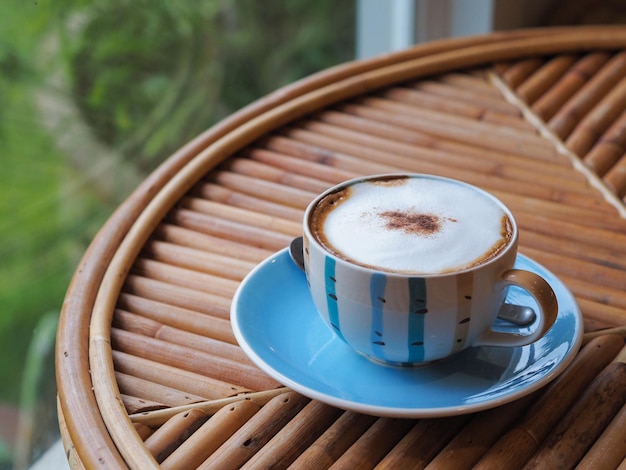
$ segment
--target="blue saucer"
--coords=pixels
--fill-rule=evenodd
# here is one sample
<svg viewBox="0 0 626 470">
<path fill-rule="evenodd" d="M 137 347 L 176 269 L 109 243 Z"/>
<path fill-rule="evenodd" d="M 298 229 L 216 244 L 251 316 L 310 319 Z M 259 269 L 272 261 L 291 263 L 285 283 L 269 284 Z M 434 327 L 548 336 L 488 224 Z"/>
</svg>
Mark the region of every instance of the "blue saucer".
<svg viewBox="0 0 626 470">
<path fill-rule="evenodd" d="M 517 348 L 485 347 L 470 348 L 450 358 L 421 367 L 401 368 L 377 364 L 356 353 L 333 334 L 318 315 L 309 294 L 304 274 L 296 267 L 285 249 L 265 260 L 246 277 L 236 292 L 231 309 L 231 322 L 236 337 L 244 352 L 267 374 L 292 389 L 306 396 L 343 409 L 379 416 L 407 418 L 441 417 L 478 411 L 501 405 L 533 392 L 553 380 L 573 359 L 581 344 L 583 328 L 581 314 L 573 296 L 558 278 L 541 266 L 523 255 L 518 256 L 516 267 L 536 272 L 547 280 L 555 292 L 559 306 L 558 318 L 553 326 L 543 338 L 533 344 Z M 506 302 L 535 307 L 534 300 L 522 289 L 510 288 Z M 508 324 L 500 321 L 499 328 L 511 328 Z"/>
</svg>

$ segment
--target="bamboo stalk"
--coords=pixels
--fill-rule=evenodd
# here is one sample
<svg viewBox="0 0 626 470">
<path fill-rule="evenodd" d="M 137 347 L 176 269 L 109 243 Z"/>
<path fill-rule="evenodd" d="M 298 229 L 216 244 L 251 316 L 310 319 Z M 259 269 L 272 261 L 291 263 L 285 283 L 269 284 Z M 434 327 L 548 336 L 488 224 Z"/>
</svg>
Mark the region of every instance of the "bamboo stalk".
<svg viewBox="0 0 626 470">
<path fill-rule="evenodd" d="M 576 297 L 576 300 L 583 314 L 583 320 L 585 327 L 585 331 L 590 331 L 598 329 L 618 326 L 624 324 L 624 314 L 626 307 L 626 297 L 622 291 L 617 291 L 603 288 L 601 289 L 590 283 L 581 282 L 564 278 L 561 276 L 568 287 Z M 614 303 L 609 303 L 614 298 L 618 300 Z M 607 293 L 609 297 L 604 297 L 602 293 Z M 625 304 L 621 307 L 619 303 Z"/>
<path fill-rule="evenodd" d="M 553 86 L 577 60 L 577 56 L 572 54 L 563 54 L 550 59 L 515 89 L 517 93 L 527 104 L 531 105 Z"/>
<path fill-rule="evenodd" d="M 113 322 L 113 326 L 128 332 L 150 337 L 170 343 L 188 347 L 214 355 L 242 362 L 243 363 L 252 364 L 250 360 L 238 346 L 225 342 L 220 341 L 213 338 L 171 327 L 145 317 L 130 313 L 117 308 Z"/>
<path fill-rule="evenodd" d="M 499 437 L 503 435 L 511 426 L 526 410 L 531 403 L 536 400 L 540 392 L 535 392 L 511 403 L 473 415 L 467 423 L 434 458 L 425 468 L 432 470 L 442 470 L 447 469 L 454 470 L 471 469 L 489 449 Z"/>
<path fill-rule="evenodd" d="M 112 415 L 117 415 L 120 417 L 119 421 L 107 423 L 107 429 L 122 435 L 128 440 L 121 444 L 119 440 L 115 444 L 115 449 L 119 450 L 121 445 L 127 445 L 136 446 L 141 449 L 141 453 L 133 457 L 135 467 L 145 469 L 158 468 L 158 464 L 150 452 L 146 450 L 143 442 L 135 430 L 128 416 L 127 408 L 124 404 L 124 399 L 119 392 L 119 388 L 115 382 L 114 372 L 112 372 L 113 376 L 112 378 L 102 374 L 92 374 L 92 382 L 93 390 L 97 396 L 100 394 L 111 393 L 115 394 L 115 400 L 105 402 L 107 407 L 106 412 L 101 409 L 102 418 L 106 420 Z M 113 353 L 110 342 L 105 343 L 101 342 L 101 338 L 91 336 L 89 352 L 90 361 L 102 363 L 110 363 L 111 372 L 113 370 Z M 124 464 L 118 465 L 114 463 L 107 463 L 107 465 L 115 465 L 120 468 L 124 468 Z M 98 462 L 101 466 L 105 460 Z M 111 389 L 111 383 L 115 384 Z"/>
<path fill-rule="evenodd" d="M 624 276 L 622 270 L 577 260 L 576 258 L 554 254 L 525 247 L 525 252 L 529 257 L 546 266 L 558 275 L 562 274 L 569 277 L 586 281 L 590 284 L 598 284 L 613 289 L 619 296 L 619 292 L 624 286 Z"/>
<path fill-rule="evenodd" d="M 624 198 L 626 195 L 626 152 L 621 157 L 611 169 L 606 174 L 604 179 L 608 186 L 616 193 L 619 198 Z"/>
<path fill-rule="evenodd" d="M 192 248 L 175 245 L 170 243 L 153 240 L 148 242 L 144 248 L 143 253 L 155 260 L 194 271 L 217 275 L 232 280 L 238 281 L 246 275 L 255 265 L 255 263 L 225 256 L 221 254 L 202 251 Z"/>
<path fill-rule="evenodd" d="M 608 324 L 591 316 L 586 315 L 586 311 L 583 309 L 583 327 L 584 331 L 590 332 L 605 329 L 611 328 L 613 326 L 610 324 Z"/>
<path fill-rule="evenodd" d="M 616 414 L 626 404 L 626 364 L 618 359 L 606 366 L 588 387 L 583 395 L 560 421 L 524 468 L 558 469 L 574 467 Z M 626 346 L 623 351 L 626 352 Z"/>
<path fill-rule="evenodd" d="M 626 153 L 626 149 L 624 145 L 618 142 L 607 140 L 605 135 L 598 142 L 584 158 L 585 163 L 595 172 L 603 178 L 607 173 Z M 615 185 L 613 185 L 613 189 L 616 193 Z"/>
<path fill-rule="evenodd" d="M 149 360 L 185 370 L 195 372 L 231 384 L 236 384 L 254 390 L 264 390 L 281 386 L 276 381 L 270 378 L 255 366 L 211 354 L 201 351 L 113 328 L 111 338 L 114 348 L 125 353 L 139 356 Z"/>
<path fill-rule="evenodd" d="M 369 174 L 386 173 L 398 171 L 398 168 L 388 164 L 369 161 L 353 156 L 331 151 L 327 149 L 322 149 L 313 145 L 307 144 L 283 137 L 273 137 L 266 142 L 267 149 L 290 156 L 299 158 L 329 167 L 360 174 Z"/>
<path fill-rule="evenodd" d="M 311 121 L 305 122 L 299 127 L 289 128 L 283 131 L 284 135 L 297 141 L 316 146 L 318 148 L 362 158 L 366 160 L 381 161 L 401 167 L 407 164 L 407 158 L 413 157 L 417 154 L 423 152 L 423 155 L 430 156 L 438 155 L 437 151 L 430 148 L 431 141 L 425 146 L 419 146 L 414 143 L 407 144 L 391 139 L 375 136 L 364 132 L 346 130 L 321 122 Z"/>
<path fill-rule="evenodd" d="M 596 74 L 601 67 L 605 65 L 610 58 L 610 54 L 606 52 L 593 52 L 583 56 L 555 85 L 536 101 L 532 105 L 533 111 L 545 121 L 549 121 L 565 104 L 588 80 Z"/>
<path fill-rule="evenodd" d="M 316 470 L 320 468 L 329 468 L 374 422 L 376 418 L 372 416 L 346 411 L 310 446 L 300 454 L 296 460 L 288 467 L 293 470 L 306 470 L 304 469 Z"/>
<path fill-rule="evenodd" d="M 552 428 L 561 418 L 595 378 L 613 359 L 623 346 L 623 340 L 617 336 L 606 335 L 593 340 L 582 349 L 568 368 L 546 388 L 539 398 L 524 415 L 520 421 L 500 438 L 479 461 L 475 468 L 480 469 L 510 469 L 521 468 L 531 457 L 540 445 L 549 435 Z"/>
<path fill-rule="evenodd" d="M 403 438 L 374 468 L 381 470 L 386 469 L 396 469 L 401 467 L 410 468 L 424 468 L 441 450 L 447 444 L 470 418 L 466 415 L 443 418 L 420 420 Z"/>
<path fill-rule="evenodd" d="M 415 424 L 416 420 L 383 418 L 380 418 L 329 468 L 334 470 L 343 469 L 349 470 L 354 469 L 373 469 L 378 462 L 390 451 Z"/>
<path fill-rule="evenodd" d="M 583 336 L 583 344 L 587 343 L 593 339 L 605 335 L 616 335 L 620 336 L 626 340 L 626 325 L 616 327 L 604 329 L 585 333 Z"/>
<path fill-rule="evenodd" d="M 173 417 L 152 433 L 145 441 L 145 446 L 158 462 L 162 462 L 168 456 L 183 442 L 201 426 L 205 423 L 208 417 L 204 412 L 198 409 L 191 410 L 179 413 Z"/>
<path fill-rule="evenodd" d="M 252 181 L 256 181 L 253 184 L 263 187 L 268 191 L 272 192 L 271 198 L 276 202 L 286 205 L 295 207 L 303 211 L 318 194 L 328 188 L 328 184 L 322 181 L 317 181 L 314 191 L 307 190 L 303 190 L 283 185 L 256 179 L 249 175 L 241 175 L 233 173 L 228 175 L 229 179 L 235 180 L 242 177 L 241 183 L 243 189 L 243 183 L 250 178 L 249 185 Z M 275 169 L 268 165 L 250 160 L 243 160 L 242 158 L 240 167 L 244 167 L 248 165 L 252 165 L 256 168 L 264 168 L 268 171 L 274 171 Z M 257 193 L 261 191 L 253 190 L 250 194 Z"/>
<path fill-rule="evenodd" d="M 63 413 L 60 407 L 59 399 L 57 397 L 57 407 L 58 413 L 59 429 L 65 453 L 65 456 L 70 467 L 75 470 L 85 470 L 85 468 L 81 461 L 76 448 L 73 444 L 68 431 Z"/>
<path fill-rule="evenodd" d="M 422 109 L 410 103 L 376 97 L 367 97 L 341 106 L 339 110 L 362 116 L 380 119 L 384 117 L 386 121 L 402 126 L 413 128 L 433 137 L 458 141 L 471 145 L 505 151 L 510 150 L 510 143 L 522 144 L 517 146 L 517 151 L 526 156 L 541 157 L 554 155 L 553 150 L 541 140 L 531 128 L 510 128 L 490 123 L 429 109 Z M 505 141 L 509 141 L 509 146 L 505 146 Z M 485 141 L 486 136 L 492 136 Z"/>
<path fill-rule="evenodd" d="M 584 159 L 587 164 L 600 176 L 604 176 L 626 151 L 626 111 L 619 118 L 614 121 L 599 141 L 589 152 Z"/>
<path fill-rule="evenodd" d="M 311 133 L 301 129 L 291 129 L 288 135 L 294 140 L 287 142 L 283 139 L 272 140 L 273 150 L 284 151 L 296 156 L 306 158 L 312 161 L 320 161 L 316 151 L 322 145 L 327 149 L 323 159 L 324 163 L 356 171 L 360 168 L 362 173 L 371 168 L 364 165 L 373 163 L 379 166 L 373 169 L 385 172 L 410 171 L 444 175 L 467 181 L 491 190 L 509 191 L 522 195 L 538 197 L 550 200 L 571 200 L 587 206 L 593 205 L 594 201 L 603 202 L 601 195 L 585 184 L 573 185 L 571 180 L 549 175 L 539 176 L 536 171 L 530 172 L 516 171 L 516 176 L 524 176 L 523 180 L 519 181 L 506 174 L 507 170 L 490 163 L 486 164 L 493 169 L 492 175 L 476 169 L 481 164 L 469 159 L 460 159 L 454 156 L 449 156 L 443 161 L 438 161 L 446 154 L 424 148 L 414 148 L 410 157 L 362 146 L 342 142 Z M 450 165 L 449 159 L 453 159 L 464 164 L 464 169 Z M 537 180 L 544 185 L 537 185 Z M 360 160 L 354 155 L 360 155 Z"/>
<path fill-rule="evenodd" d="M 243 207 L 235 207 L 209 200 L 194 198 L 185 198 L 182 202 L 182 206 L 188 209 L 216 217 L 250 225 L 264 229 L 285 234 L 291 236 L 295 236 L 302 231 L 301 220 L 295 221 L 289 220 L 251 210 Z M 279 171 L 283 171 L 275 168 L 246 159 L 241 159 L 240 169 L 245 169 L 249 166 L 252 166 L 247 171 L 261 167 Z M 318 192 L 325 190 L 328 186 L 322 183 L 317 185 Z M 308 179 L 315 181 L 311 178 Z"/>
<path fill-rule="evenodd" d="M 143 398 L 128 395 L 121 393 L 121 399 L 124 406 L 128 413 L 133 413 L 146 411 L 150 411 L 162 409 L 168 407 L 165 404 L 148 400 Z"/>
<path fill-rule="evenodd" d="M 520 131 L 529 132 L 535 128 L 528 121 L 521 119 L 519 115 L 514 115 L 502 114 L 491 111 L 487 111 L 482 115 L 480 120 L 490 124 L 502 126 L 519 129 Z"/>
<path fill-rule="evenodd" d="M 131 415 L 130 418 L 133 423 L 139 423 L 151 427 L 156 427 L 160 426 L 177 414 L 189 411 L 195 409 L 201 410 L 208 415 L 214 415 L 227 406 L 236 404 L 240 402 L 252 402 L 260 408 L 278 396 L 289 392 L 288 387 L 279 387 L 279 388 L 257 392 L 247 392 L 232 396 L 209 400 L 202 402 L 159 410 L 151 412 L 147 412 Z"/>
<path fill-rule="evenodd" d="M 352 131 L 359 135 L 370 135 L 384 138 L 394 142 L 399 142 L 410 145 L 434 148 L 438 141 L 432 136 L 425 133 L 418 129 L 407 129 L 379 120 L 353 114 L 337 109 L 328 109 L 316 114 L 312 120 L 304 121 L 310 125 L 316 125 L 330 133 L 333 128 L 336 133 L 343 129 Z M 319 123 L 327 124 L 322 127 Z M 268 140 L 273 140 L 273 136 Z"/>
<path fill-rule="evenodd" d="M 118 351 L 113 351 L 112 355 L 116 373 L 119 372 L 178 390 L 200 396 L 207 400 L 220 399 L 251 391 L 250 389 L 237 385 L 232 384 L 194 372 L 189 371 Z"/>
<path fill-rule="evenodd" d="M 484 108 L 467 100 L 461 100 L 430 93 L 424 87 L 424 81 L 420 81 L 413 84 L 411 88 L 397 87 L 391 88 L 380 93 L 380 96 L 393 100 L 406 103 L 426 109 L 430 109 L 444 113 L 453 114 L 467 118 L 476 120 L 480 118 L 484 112 Z M 467 93 L 468 96 L 475 97 L 471 93 Z M 497 104 L 499 100 L 490 100 Z"/>
<path fill-rule="evenodd" d="M 230 221 L 183 209 L 176 209 L 170 213 L 170 221 L 192 230 L 196 230 L 203 233 L 232 240 L 242 244 L 247 243 L 253 247 L 271 251 L 276 251 L 288 245 L 292 237 L 267 230 L 249 226 L 245 224 Z"/>
<path fill-rule="evenodd" d="M 195 395 L 156 383 L 130 375 L 119 372 L 116 372 L 116 379 L 119 386 L 121 394 L 130 396 L 139 397 L 143 400 L 155 402 L 168 407 L 185 405 L 206 400 L 206 397 Z M 145 410 L 138 410 L 129 411 L 130 414 Z"/>
<path fill-rule="evenodd" d="M 176 286 L 163 282 L 150 279 L 132 274 L 127 277 L 124 287 L 125 292 L 136 296 L 148 298 L 148 299 L 181 308 L 211 315 L 224 319 L 228 319 L 230 311 L 230 299 L 220 296 L 180 286 Z"/>
<path fill-rule="evenodd" d="M 326 187 L 323 183 L 309 176 L 293 174 L 281 170 L 246 158 L 238 157 L 230 159 L 222 165 L 223 169 L 237 174 L 249 176 L 256 179 L 260 179 L 298 189 L 306 191 L 310 193 L 316 194 L 323 191 Z"/>
<path fill-rule="evenodd" d="M 544 61 L 538 57 L 530 57 L 532 58 L 522 59 L 506 65 L 506 69 L 501 72 L 503 77 L 503 78 L 510 87 L 515 89 L 529 77 L 533 73 L 543 65 Z"/>
<path fill-rule="evenodd" d="M 580 156 L 576 155 L 573 151 L 563 144 L 562 140 L 550 129 L 546 127 L 544 123 L 513 94 L 508 90 L 496 76 L 491 74 L 492 82 L 513 102 L 517 102 L 523 114 L 537 129 L 542 136 L 548 141 L 552 143 L 559 153 L 569 159 L 572 166 L 585 176 L 590 186 L 594 188 L 597 192 L 607 202 L 623 217 L 626 217 L 626 208 L 613 192 L 609 190 L 604 182 L 586 165 L 581 161 Z M 605 203 L 605 209 L 609 207 Z"/>
<path fill-rule="evenodd" d="M 328 125 L 322 128 L 316 121 L 306 121 L 311 123 L 315 122 L 319 131 L 337 134 L 342 131 L 347 130 L 354 132 L 355 136 L 372 135 L 394 142 L 400 142 L 413 146 L 423 146 L 444 151 L 453 154 L 500 164 L 504 161 L 508 164 L 528 169 L 537 169 L 537 162 L 533 159 L 522 157 L 510 152 L 504 152 L 472 146 L 443 139 L 436 139 L 426 136 L 422 138 L 420 133 L 413 130 L 408 130 L 382 122 L 333 110 L 329 110 L 319 114 L 315 117 Z M 542 173 L 555 176 L 563 175 L 565 167 L 570 165 L 565 158 L 558 158 L 553 161 L 542 161 Z M 585 181 L 584 177 L 576 172 L 567 177 L 581 181 Z"/>
<path fill-rule="evenodd" d="M 339 108 L 343 111 L 370 118 L 383 120 L 407 128 L 414 128 L 437 137 L 501 151 L 509 151 L 514 144 L 517 153 L 530 158 L 537 158 L 542 157 L 548 160 L 553 159 L 555 155 L 554 149 L 543 140 L 531 133 L 517 129 L 499 127 L 488 123 L 459 118 L 454 118 L 449 115 L 432 111 L 423 111 L 407 105 L 377 98 L 366 98 L 358 105 L 349 104 Z"/>
<path fill-rule="evenodd" d="M 593 208 L 578 207 L 561 203 L 557 201 L 548 201 L 530 196 L 524 196 L 496 190 L 490 190 L 491 193 L 503 201 L 513 211 L 515 215 L 519 213 L 527 213 L 532 215 L 536 215 L 540 214 L 545 217 L 568 222 L 579 220 L 579 224 L 586 227 L 602 229 L 619 233 L 626 229 L 626 219 L 622 219 L 614 217 L 615 213 L 612 207 L 606 204 Z M 586 244 L 592 243 L 592 241 L 587 241 Z"/>
<path fill-rule="evenodd" d="M 608 308 L 605 322 L 608 324 L 620 325 L 624 320 L 623 313 L 626 308 L 626 293 L 620 289 L 608 288 L 602 285 L 595 283 L 593 279 L 589 280 L 578 279 L 571 277 L 565 271 L 559 275 L 562 280 L 574 294 L 582 305 L 583 301 L 595 302 L 604 305 Z M 611 309 L 618 309 L 613 315 L 610 315 Z M 591 311 L 585 309 L 585 315 L 590 315 Z"/>
<path fill-rule="evenodd" d="M 243 465 L 241 469 L 264 468 L 286 468 L 336 420 L 342 414 L 341 410 L 317 401 L 311 401 L 264 446 Z"/>
<path fill-rule="evenodd" d="M 494 64 L 493 63 L 493 68 L 496 73 L 500 75 L 502 75 L 510 68 L 511 64 L 516 62 L 511 61 L 511 63 L 503 62 L 498 62 Z M 507 81 L 507 86 L 508 88 L 509 84 Z"/>
<path fill-rule="evenodd" d="M 229 278 L 176 266 L 167 262 L 157 261 L 148 258 L 140 257 L 135 262 L 131 272 L 139 276 L 152 279 L 174 285 L 179 285 L 196 290 L 203 291 L 229 298 L 233 296 L 239 284 L 239 282 Z M 207 270 L 206 265 L 202 265 L 203 270 Z"/>
<path fill-rule="evenodd" d="M 406 157 L 410 159 L 419 158 L 436 164 L 464 168 L 468 171 L 490 174 L 497 174 L 505 178 L 510 177 L 528 181 L 533 176 L 538 177 L 540 182 L 545 181 L 550 184 L 559 179 L 568 186 L 574 181 L 583 183 L 584 177 L 574 172 L 564 172 L 563 165 L 546 164 L 546 171 L 538 175 L 536 162 L 517 155 L 484 150 L 464 145 L 457 145 L 453 147 L 448 142 L 449 150 L 442 148 L 446 145 L 439 145 L 439 140 L 434 140 L 423 145 L 402 141 L 411 139 L 413 132 L 394 127 L 395 132 L 383 133 L 381 127 L 376 133 L 376 126 L 366 127 L 365 122 L 361 129 L 349 129 L 317 121 L 306 121 L 301 124 L 303 129 L 296 129 L 286 132 L 290 136 L 302 141 L 342 153 L 354 155 L 364 155 L 374 149 L 387 154 L 387 159 L 393 156 Z M 398 166 L 411 165 L 407 161 L 397 159 Z M 358 118 L 362 122 L 368 120 Z"/>
<path fill-rule="evenodd" d="M 626 79 L 616 85 L 581 121 L 566 140 L 565 143 L 571 150 L 583 158 L 609 127 L 618 117 L 626 107 Z"/>
<path fill-rule="evenodd" d="M 135 313 L 173 327 L 192 332 L 232 344 L 237 344 L 231 328 L 229 320 L 215 317 L 182 308 L 169 305 L 126 293 L 122 293 L 118 300 L 118 306 L 130 312 Z"/>
<path fill-rule="evenodd" d="M 297 414 L 310 400 L 294 392 L 286 392 L 274 398 L 241 427 L 227 440 L 206 460 L 197 468 L 202 469 L 211 469 L 215 468 L 226 469 L 236 469 L 241 467 Z"/>
<path fill-rule="evenodd" d="M 502 99 L 501 94 L 491 92 L 485 92 L 485 88 L 481 88 L 478 94 L 475 87 L 470 90 L 451 85 L 442 81 L 438 76 L 436 80 L 432 80 L 426 79 L 417 81 L 411 84 L 411 88 L 420 92 L 424 95 L 429 96 L 445 104 L 440 108 L 435 105 L 431 108 L 445 110 L 446 108 L 445 103 L 450 103 L 453 107 L 449 109 L 454 113 L 457 108 L 452 103 L 459 103 L 459 105 L 471 106 L 472 112 L 468 113 L 469 117 L 477 118 L 483 113 L 475 111 L 479 108 L 483 112 L 495 112 L 502 115 L 519 116 L 519 112 L 514 106 Z M 483 83 L 487 83 L 483 77 Z M 391 90 L 401 89 L 399 88 L 393 88 Z M 387 94 L 383 91 L 383 95 Z M 417 102 L 415 104 L 421 104 Z"/>
<path fill-rule="evenodd" d="M 505 96 L 511 101 L 518 104 L 522 113 L 536 128 L 540 135 L 544 137 L 546 141 L 551 142 L 560 154 L 566 157 L 574 168 L 584 175 L 588 182 L 589 186 L 595 189 L 598 195 L 601 195 L 605 202 L 608 202 L 622 217 L 626 217 L 626 208 L 615 194 L 609 190 L 601 179 L 595 173 L 590 170 L 588 166 L 582 163 L 579 157 L 567 147 L 563 143 L 536 115 L 502 84 L 501 80 L 493 74 L 490 74 L 491 82 L 500 89 Z M 610 207 L 606 204 L 604 204 L 604 211 Z"/>
<path fill-rule="evenodd" d="M 260 161 L 267 164 L 281 168 L 289 172 L 300 174 L 307 174 L 325 182 L 330 186 L 355 177 L 358 173 L 354 172 L 346 171 L 309 161 L 295 158 L 281 153 L 261 148 L 254 148 L 248 153 L 249 158 Z M 298 211 L 298 220 L 302 219 L 302 211 Z"/>
<path fill-rule="evenodd" d="M 201 233 L 171 224 L 161 223 L 155 230 L 154 234 L 155 238 L 168 243 L 200 250 L 205 251 L 210 251 L 221 254 L 230 258 L 240 259 L 246 261 L 256 264 L 268 257 L 271 253 L 271 251 L 254 247 L 249 245 Z"/>
<path fill-rule="evenodd" d="M 617 468 L 626 457 L 626 440 L 624 437 L 624 431 L 626 428 L 626 406 L 623 406 L 601 435 L 577 465 L 577 469 L 608 468 Z"/>
<path fill-rule="evenodd" d="M 397 107 L 392 104 L 397 103 L 398 110 L 416 117 L 430 117 L 437 121 L 445 121 L 446 116 L 456 125 L 464 126 L 469 121 L 478 128 L 499 128 L 503 129 L 510 126 L 502 126 L 502 122 L 511 123 L 517 123 L 511 126 L 510 133 L 515 135 L 519 132 L 532 132 L 532 127 L 523 121 L 518 108 L 498 94 L 494 97 L 456 89 L 439 83 L 421 80 L 414 83 L 411 89 L 396 87 L 392 88 L 378 95 L 388 100 L 360 100 L 366 104 L 371 103 L 375 107 L 387 108 L 392 109 Z M 494 116 L 491 120 L 485 119 L 486 115 Z M 497 117 L 502 120 L 499 125 Z M 436 93 L 428 93 L 428 89 Z"/>
<path fill-rule="evenodd" d="M 527 226 L 539 233 L 562 236 L 566 235 L 568 239 L 574 242 L 586 244 L 590 244 L 608 249 L 614 249 L 619 253 L 626 244 L 626 233 L 615 230 L 587 227 L 584 222 L 575 220 L 571 221 L 553 220 L 548 217 L 541 215 L 535 215 L 527 213 L 519 213 L 516 217 L 520 226 Z"/>
<path fill-rule="evenodd" d="M 263 199 L 260 197 L 256 197 L 211 183 L 206 183 L 199 185 L 197 193 L 205 199 L 213 200 L 224 203 L 234 207 L 244 207 L 252 209 L 259 212 L 280 217 L 284 219 L 297 221 L 301 219 L 303 209 L 299 208 L 295 208 Z"/>
<path fill-rule="evenodd" d="M 153 429 L 147 426 L 140 423 L 133 423 L 133 427 L 141 439 L 144 441 L 153 433 Z"/>
<path fill-rule="evenodd" d="M 452 142 L 456 144 L 509 154 L 514 148 L 514 153 L 519 156 L 543 162 L 553 162 L 560 158 L 552 145 L 539 137 L 537 134 L 526 131 L 507 129 L 502 128 L 497 131 L 497 126 L 469 120 L 454 126 L 443 118 L 438 121 L 430 121 L 427 115 L 418 118 L 411 115 L 412 108 L 395 103 L 378 99 L 371 98 L 366 101 L 367 106 L 362 103 L 356 104 L 348 104 L 341 107 L 341 111 L 362 118 L 391 124 L 402 129 L 427 133 L 437 138 L 437 141 Z"/>
<path fill-rule="evenodd" d="M 241 400 L 222 407 L 205 423 L 161 463 L 161 468 L 165 470 L 171 469 L 196 468 L 233 434 L 251 418 L 254 414 L 260 410 L 261 405 L 251 400 Z"/>
<path fill-rule="evenodd" d="M 514 161 L 509 162 L 505 157 L 498 161 L 485 159 L 483 155 L 473 159 L 467 155 L 449 152 L 441 149 L 413 146 L 372 137 L 365 137 L 348 139 L 346 133 L 340 138 L 307 131 L 319 127 L 313 122 L 305 129 L 288 130 L 287 134 L 294 139 L 342 153 L 391 164 L 401 169 L 437 172 L 454 174 L 458 179 L 478 179 L 481 175 L 488 177 L 497 176 L 504 181 L 512 181 L 519 185 L 532 183 L 535 185 L 560 189 L 565 187 L 569 192 L 586 195 L 595 192 L 585 184 L 573 184 L 582 180 L 576 175 L 572 178 L 562 172 L 558 175 L 551 175 L 537 172 L 537 167 L 517 166 Z"/>
<path fill-rule="evenodd" d="M 619 248 L 614 250 L 601 246 L 597 246 L 590 243 L 579 243 L 573 244 L 563 243 L 563 241 L 543 233 L 536 233 L 529 226 L 525 226 L 523 230 L 520 234 L 520 246 L 527 247 L 569 257 L 574 257 L 582 262 L 599 264 L 621 270 L 626 270 L 626 250 L 621 253 Z"/>
<path fill-rule="evenodd" d="M 310 202 L 318 193 L 307 191 L 268 181 L 258 179 L 254 177 L 223 171 L 211 172 L 210 181 L 234 190 L 242 192 L 246 194 L 263 198 L 273 202 L 279 203 L 301 209 L 306 208 Z"/>
<path fill-rule="evenodd" d="M 587 115 L 592 108 L 619 82 L 626 72 L 626 53 L 620 52 L 613 57 L 609 62 L 590 78 L 588 82 L 551 118 L 548 124 L 555 134 L 564 140 L 568 137 L 583 117 Z"/>
<path fill-rule="evenodd" d="M 463 72 L 452 72 L 441 74 L 437 77 L 439 82 L 450 85 L 458 89 L 469 91 L 481 96 L 495 98 L 501 98 L 500 93 L 492 87 L 486 79 L 483 68 L 479 68 L 472 70 L 467 70 Z"/>
</svg>

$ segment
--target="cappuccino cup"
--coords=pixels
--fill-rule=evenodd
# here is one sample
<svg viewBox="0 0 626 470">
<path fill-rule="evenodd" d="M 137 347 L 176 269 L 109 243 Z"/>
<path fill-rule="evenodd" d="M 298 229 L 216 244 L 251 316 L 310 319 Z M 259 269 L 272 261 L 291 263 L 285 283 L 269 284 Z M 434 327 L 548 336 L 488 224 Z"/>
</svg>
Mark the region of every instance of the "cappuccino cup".
<svg viewBox="0 0 626 470">
<path fill-rule="evenodd" d="M 361 177 L 344 182 L 327 190 L 314 199 L 306 209 L 303 222 L 303 244 L 304 266 L 311 295 L 317 310 L 330 329 L 354 350 L 375 361 L 396 366 L 414 366 L 445 358 L 472 346 L 492 346 L 515 347 L 532 343 L 540 339 L 555 322 L 558 310 L 555 294 L 547 282 L 535 273 L 513 268 L 517 255 L 518 227 L 511 211 L 493 195 L 466 183 L 438 176 L 402 173 Z M 525 290 L 534 298 L 539 308 L 532 330 L 524 329 L 502 331 L 493 327 L 499 312 L 503 307 L 509 286 L 516 286 Z"/>
</svg>

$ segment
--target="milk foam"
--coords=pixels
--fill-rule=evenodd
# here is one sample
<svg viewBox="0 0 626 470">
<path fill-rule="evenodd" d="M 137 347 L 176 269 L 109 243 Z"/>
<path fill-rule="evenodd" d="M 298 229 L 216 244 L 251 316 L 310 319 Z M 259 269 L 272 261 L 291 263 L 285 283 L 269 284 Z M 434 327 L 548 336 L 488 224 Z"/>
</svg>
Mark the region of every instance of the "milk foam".
<svg viewBox="0 0 626 470">
<path fill-rule="evenodd" d="M 408 178 L 387 183 L 360 182 L 350 187 L 346 197 L 333 206 L 324 219 L 323 231 L 326 243 L 341 255 L 359 264 L 375 267 L 384 270 L 426 274 L 456 271 L 478 264 L 491 255 L 496 248 L 507 243 L 503 230 L 503 221 L 508 219 L 503 209 L 490 198 L 466 186 L 452 182 L 426 178 Z"/>
</svg>

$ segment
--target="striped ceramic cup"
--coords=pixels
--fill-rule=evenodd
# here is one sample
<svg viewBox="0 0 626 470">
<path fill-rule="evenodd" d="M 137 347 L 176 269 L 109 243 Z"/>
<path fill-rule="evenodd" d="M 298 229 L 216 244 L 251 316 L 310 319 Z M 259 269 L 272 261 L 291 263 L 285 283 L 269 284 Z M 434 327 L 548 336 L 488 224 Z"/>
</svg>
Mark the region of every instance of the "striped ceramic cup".
<svg viewBox="0 0 626 470">
<path fill-rule="evenodd" d="M 304 262 L 308 283 L 315 306 L 324 320 L 336 335 L 358 352 L 373 360 L 392 365 L 417 365 L 444 358 L 472 345 L 519 346 L 537 341 L 554 323 L 557 313 L 556 297 L 547 282 L 534 273 L 513 268 L 517 253 L 518 228 L 510 210 L 489 193 L 463 182 L 429 175 L 413 174 L 389 174 L 358 178 L 340 184 L 319 195 L 307 208 L 303 222 Z M 530 292 L 540 307 L 531 333 L 494 331 L 493 326 L 511 284 Z"/>
</svg>

